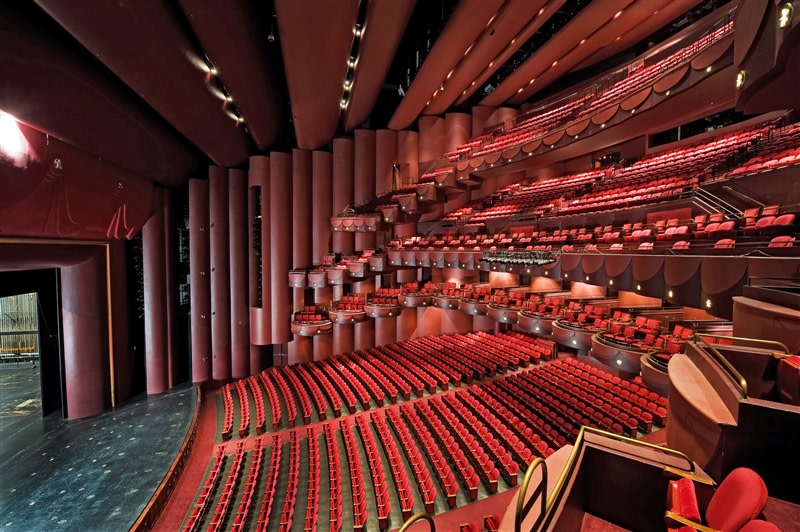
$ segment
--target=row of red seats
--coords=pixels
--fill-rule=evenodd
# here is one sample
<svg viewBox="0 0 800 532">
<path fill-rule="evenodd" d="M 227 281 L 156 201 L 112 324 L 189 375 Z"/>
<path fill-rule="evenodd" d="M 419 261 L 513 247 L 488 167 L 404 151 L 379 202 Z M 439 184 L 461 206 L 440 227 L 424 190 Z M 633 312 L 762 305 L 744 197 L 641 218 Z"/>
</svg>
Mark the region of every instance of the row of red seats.
<svg viewBox="0 0 800 532">
<path fill-rule="evenodd" d="M 299 397 L 301 407 L 303 414 L 304 423 L 308 425 L 311 421 L 311 416 L 313 412 L 312 405 L 309 395 L 304 388 L 297 374 L 297 371 L 289 370 L 288 367 L 282 367 L 281 370 L 286 379 L 287 379 L 294 389 L 296 397 Z"/>
<path fill-rule="evenodd" d="M 477 440 L 471 437 L 464 426 L 452 418 L 440 417 L 435 414 L 431 404 L 441 410 L 441 399 L 437 397 L 425 402 L 421 402 L 414 405 L 423 420 L 439 442 L 440 446 L 450 457 L 451 462 L 454 463 L 470 500 L 476 500 L 482 480 L 490 493 L 497 493 L 499 473 L 493 462 Z M 448 421 L 447 426 L 442 420 Z"/>
<path fill-rule="evenodd" d="M 322 362 L 328 364 L 341 376 L 342 382 L 349 383 L 359 400 L 363 409 L 366 410 L 370 408 L 371 395 L 363 385 L 360 380 L 356 378 L 347 366 L 345 365 L 342 356 L 335 359 L 329 359 Z M 375 394 L 374 400 L 380 407 L 383 403 L 384 393 L 378 389 L 371 389 Z"/>
<path fill-rule="evenodd" d="M 313 369 L 322 370 L 314 375 L 319 376 L 324 375 L 326 381 L 329 381 L 330 387 L 325 387 L 330 393 L 341 394 L 343 401 L 343 405 L 346 405 L 350 414 L 356 413 L 357 400 L 350 386 L 346 384 L 345 380 L 334 369 L 330 364 L 324 364 L 318 360 L 311 363 Z"/>
<path fill-rule="evenodd" d="M 286 494 L 283 507 L 281 514 L 279 530 L 283 531 L 287 531 L 291 530 L 293 521 L 299 484 L 301 452 L 300 441 L 298 435 L 298 431 L 292 431 L 290 435 L 290 449 L 288 477 L 283 488 Z"/>
<path fill-rule="evenodd" d="M 337 306 L 337 310 L 355 311 L 359 311 L 363 310 L 364 300 L 363 296 L 342 296 L 341 300 Z"/>
<path fill-rule="evenodd" d="M 350 472 L 350 480 L 353 508 L 353 530 L 362 530 L 366 527 L 367 521 L 367 508 L 366 493 L 362 474 L 360 457 L 352 431 L 349 425 L 346 421 L 340 420 L 340 428 L 344 441 L 346 454 Z"/>
<path fill-rule="evenodd" d="M 244 442 L 237 442 L 232 464 L 216 506 L 209 525 L 208 531 L 215 532 L 221 529 L 226 518 L 234 490 L 238 482 L 241 473 L 244 456 Z"/>
<path fill-rule="evenodd" d="M 412 405 L 408 404 L 399 408 L 400 412 L 418 441 L 423 446 L 429 462 L 432 466 L 450 508 L 455 508 L 456 500 L 459 490 L 459 485 L 442 451 L 439 443 L 435 440 L 427 426 L 421 419 Z M 395 425 L 401 423 L 400 418 L 393 407 L 386 412 Z M 397 415 L 397 419 L 393 418 L 392 415 Z"/>
<path fill-rule="evenodd" d="M 295 367 L 300 379 L 304 385 L 305 389 L 309 391 L 316 407 L 317 416 L 320 421 L 324 421 L 326 418 L 326 414 L 328 407 L 328 405 L 321 389 L 313 379 L 309 372 L 307 366 L 303 364 L 300 364 Z"/>
<path fill-rule="evenodd" d="M 269 377 L 267 372 L 263 371 L 258 374 L 258 376 L 265 390 L 270 406 L 271 412 L 272 430 L 277 431 L 280 425 L 282 416 L 281 403 L 278 397 L 278 394 L 272 381 Z"/>
<path fill-rule="evenodd" d="M 226 459 L 224 446 L 218 446 L 214 456 L 211 468 L 202 485 L 199 496 L 196 499 L 186 523 L 184 525 L 182 530 L 185 532 L 193 532 L 199 529 L 204 515 L 207 511 L 214 492 L 219 482 L 222 468 Z"/>
<path fill-rule="evenodd" d="M 377 445 L 371 431 L 369 422 L 365 416 L 358 416 L 356 419 L 356 424 L 365 450 L 372 479 L 372 483 L 377 507 L 378 525 L 380 530 L 387 530 L 389 527 L 389 516 L 391 509 L 388 486 Z"/>
<path fill-rule="evenodd" d="M 390 430 L 383 417 L 376 412 L 372 412 L 370 416 L 373 425 L 379 436 L 378 440 L 384 450 L 392 476 L 395 488 L 400 504 L 403 521 L 407 521 L 413 513 L 414 497 L 410 482 L 406 473 L 406 469 L 396 445 L 395 439 L 392 435 Z M 429 500 L 432 507 L 435 500 L 435 494 L 433 500 Z M 363 424 L 359 424 L 360 430 Z"/>
<path fill-rule="evenodd" d="M 311 380 L 306 380 L 312 388 L 324 392 L 326 398 L 332 408 L 334 417 L 340 416 L 343 404 L 340 395 L 321 369 L 312 363 L 299 365 L 296 367 L 301 367 L 308 373 Z"/>
<path fill-rule="evenodd" d="M 256 414 L 256 434 L 263 434 L 266 429 L 266 419 L 263 395 L 257 379 L 254 375 L 250 375 L 247 379 L 247 383 L 250 391 L 253 397 Z"/>
<path fill-rule="evenodd" d="M 269 522 L 278 482 L 280 478 L 282 451 L 280 436 L 274 435 L 272 439 L 271 451 L 269 461 L 269 465 L 265 487 L 256 527 L 259 532 L 265 531 Z"/>
<path fill-rule="evenodd" d="M 383 372 L 375 369 L 370 362 L 362 358 L 357 357 L 354 353 L 342 355 L 348 364 L 350 369 L 361 382 L 366 384 L 378 406 L 382 406 L 384 398 L 388 399 L 392 403 L 396 403 L 398 395 L 398 389 L 386 376 Z"/>
<path fill-rule="evenodd" d="M 234 411 L 233 401 L 230 383 L 226 383 L 221 390 L 221 394 L 224 407 L 224 415 L 222 431 L 221 433 L 224 440 L 230 439 L 232 434 Z"/>
<path fill-rule="evenodd" d="M 517 482 L 517 474 L 519 470 L 519 465 L 511 454 L 513 448 L 511 444 L 503 441 L 487 428 L 483 420 L 472 413 L 467 406 L 460 402 L 456 394 L 445 395 L 438 405 L 442 406 L 446 404 L 447 408 L 440 408 L 440 412 L 445 416 L 446 420 L 454 424 L 459 433 L 464 426 L 469 432 L 466 436 L 461 432 L 464 441 L 470 449 L 477 448 L 473 442 L 477 441 L 482 442 L 484 448 L 490 452 L 499 473 L 509 486 L 515 486 Z M 478 460 L 480 466 L 485 459 L 482 455 Z M 432 401 L 436 407 L 438 402 Z M 490 491 L 492 482 L 490 477 Z M 490 475 L 494 476 L 493 470 Z M 455 416 L 459 417 L 457 422 Z"/>
<path fill-rule="evenodd" d="M 250 424 L 250 413 L 248 395 L 246 389 L 245 380 L 241 379 L 234 382 L 235 385 L 240 406 L 239 411 L 239 437 L 242 438 L 246 437 L 248 433 Z"/>
<path fill-rule="evenodd" d="M 330 530 L 337 532 L 341 529 L 343 518 L 342 491 L 342 480 L 339 474 L 341 464 L 338 445 L 333 427 L 331 423 L 325 423 L 323 427 L 327 451 L 329 476 L 328 478 L 329 488 L 329 516 Z"/>
<path fill-rule="evenodd" d="M 314 428 L 307 428 L 308 466 L 307 504 L 304 530 L 316 530 L 318 526 L 320 495 L 320 477 L 321 463 L 319 445 Z"/>
<path fill-rule="evenodd" d="M 241 497 L 241 501 L 230 528 L 235 532 L 243 530 L 246 521 L 250 513 L 250 509 L 259 479 L 262 467 L 262 462 L 264 454 L 263 438 L 257 438 L 254 444 L 254 448 L 251 465 L 248 470 L 247 478 L 245 482 Z"/>
</svg>

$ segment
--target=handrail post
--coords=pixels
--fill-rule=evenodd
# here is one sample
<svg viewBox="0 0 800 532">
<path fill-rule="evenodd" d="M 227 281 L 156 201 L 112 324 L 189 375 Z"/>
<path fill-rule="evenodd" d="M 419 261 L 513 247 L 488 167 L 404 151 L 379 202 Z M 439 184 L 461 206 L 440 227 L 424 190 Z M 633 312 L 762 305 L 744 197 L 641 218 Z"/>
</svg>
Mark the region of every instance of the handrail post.
<svg viewBox="0 0 800 532">
<path fill-rule="evenodd" d="M 521 532 L 523 522 L 525 518 L 530 512 L 537 498 L 541 499 L 540 514 L 531 530 L 537 529 L 545 515 L 547 507 L 547 466 L 545 462 L 542 458 L 537 458 L 529 465 L 519 490 L 516 504 L 514 528 L 515 532 Z M 536 487 L 530 501 L 526 504 L 525 499 L 530 482 L 534 472 L 540 465 L 542 469 L 542 478 Z"/>
<path fill-rule="evenodd" d="M 399 530 L 399 532 L 405 532 L 409 529 L 411 525 L 420 520 L 424 520 L 428 522 L 430 527 L 431 532 L 436 532 L 435 521 L 426 513 L 421 512 L 414 515 L 407 520 L 402 526 Z"/>
</svg>

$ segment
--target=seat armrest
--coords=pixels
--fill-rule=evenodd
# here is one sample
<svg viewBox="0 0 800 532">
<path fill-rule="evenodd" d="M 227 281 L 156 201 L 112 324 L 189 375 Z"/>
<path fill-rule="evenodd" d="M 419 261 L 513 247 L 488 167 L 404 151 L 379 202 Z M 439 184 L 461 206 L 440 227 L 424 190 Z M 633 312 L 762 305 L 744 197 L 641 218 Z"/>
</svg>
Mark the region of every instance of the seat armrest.
<svg viewBox="0 0 800 532">
<path fill-rule="evenodd" d="M 671 511 L 666 511 L 664 518 L 668 528 L 679 528 L 683 526 L 689 526 L 700 532 L 722 532 L 685 518 Z"/>
</svg>

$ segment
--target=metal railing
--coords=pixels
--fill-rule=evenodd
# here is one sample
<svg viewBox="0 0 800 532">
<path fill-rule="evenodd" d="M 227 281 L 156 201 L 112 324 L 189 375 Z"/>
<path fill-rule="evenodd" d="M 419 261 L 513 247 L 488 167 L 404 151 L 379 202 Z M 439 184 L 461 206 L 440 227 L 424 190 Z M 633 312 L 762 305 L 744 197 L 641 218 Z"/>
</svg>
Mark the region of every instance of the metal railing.
<svg viewBox="0 0 800 532">
<path fill-rule="evenodd" d="M 516 504 L 514 528 L 515 532 L 521 532 L 523 522 L 532 509 L 537 499 L 541 499 L 540 513 L 530 530 L 537 530 L 546 515 L 547 492 L 547 482 L 548 478 L 546 462 L 541 458 L 536 458 L 529 466 L 524 477 L 523 481 L 519 490 Z M 542 471 L 542 476 L 534 491 L 532 496 L 526 504 L 525 500 L 529 485 L 531 481 L 534 471 L 540 468 Z"/>
<path fill-rule="evenodd" d="M 746 380 L 727 359 L 726 357 L 719 352 L 713 344 L 706 342 L 704 338 L 696 333 L 695 332 L 694 337 L 695 343 L 702 343 L 706 350 L 711 353 L 716 360 L 726 371 L 739 387 L 740 397 L 742 399 L 748 399 L 748 389 Z"/>
<path fill-rule="evenodd" d="M 415 523 L 420 520 L 424 520 L 428 522 L 431 532 L 436 532 L 435 522 L 428 514 L 420 512 L 410 517 L 402 526 L 399 530 L 399 532 L 405 532 Z"/>
</svg>

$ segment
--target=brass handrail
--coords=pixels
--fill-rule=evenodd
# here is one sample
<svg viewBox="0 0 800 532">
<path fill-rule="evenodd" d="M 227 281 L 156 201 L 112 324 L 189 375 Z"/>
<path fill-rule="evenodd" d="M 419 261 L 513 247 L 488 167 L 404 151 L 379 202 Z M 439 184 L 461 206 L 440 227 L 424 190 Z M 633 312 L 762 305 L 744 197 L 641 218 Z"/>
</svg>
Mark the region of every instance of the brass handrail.
<svg viewBox="0 0 800 532">
<path fill-rule="evenodd" d="M 740 395 L 741 399 L 748 399 L 748 392 L 746 380 L 726 358 L 711 344 L 705 341 L 705 339 L 696 333 L 694 335 L 696 343 L 698 340 L 708 349 L 717 360 L 738 383 L 740 390 Z"/>
<path fill-rule="evenodd" d="M 788 347 L 784 344 L 780 342 L 771 340 L 767 340 L 745 337 L 727 336 L 698 332 L 697 335 L 704 337 L 710 337 L 720 339 L 725 339 L 743 341 L 764 344 L 777 346 L 781 348 L 785 354 L 790 354 Z"/>
<path fill-rule="evenodd" d="M 522 523 L 530 512 L 537 498 L 541 498 L 541 503 L 540 514 L 533 526 L 530 528 L 533 530 L 537 529 L 546 514 L 547 490 L 547 466 L 543 458 L 537 458 L 529 465 L 518 493 L 515 515 L 515 532 L 521 532 Z M 525 500 L 527 492 L 533 473 L 540 465 L 542 469 L 542 477 L 531 498 L 526 505 Z"/>
<path fill-rule="evenodd" d="M 410 527 L 414 523 L 419 520 L 425 520 L 429 523 L 431 532 L 436 532 L 435 521 L 426 513 L 421 512 L 414 515 L 407 520 L 402 526 L 399 530 L 399 532 L 406 532 Z"/>
<path fill-rule="evenodd" d="M 691 473 L 695 472 L 694 462 L 685 454 L 679 451 L 634 439 L 587 426 L 582 426 L 577 437 L 572 451 L 547 501 L 545 513 L 550 512 L 561 493 L 568 477 L 572 474 L 572 470 L 585 442 L 585 433 L 587 432 L 646 448 L 660 451 L 668 455 L 685 460 L 688 465 L 687 471 Z"/>
</svg>

